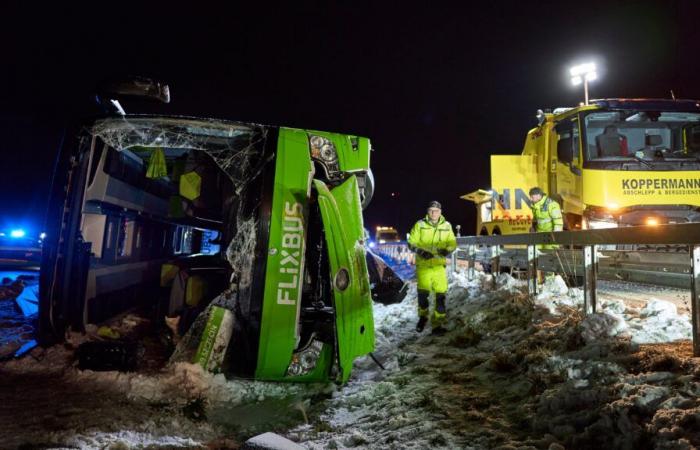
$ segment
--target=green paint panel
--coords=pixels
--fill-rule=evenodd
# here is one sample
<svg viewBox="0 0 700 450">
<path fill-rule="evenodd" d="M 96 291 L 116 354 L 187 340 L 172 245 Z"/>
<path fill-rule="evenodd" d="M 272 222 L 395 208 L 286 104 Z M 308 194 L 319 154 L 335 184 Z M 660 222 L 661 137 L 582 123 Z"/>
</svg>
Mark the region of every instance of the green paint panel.
<svg viewBox="0 0 700 450">
<path fill-rule="evenodd" d="M 224 318 L 225 309 L 217 306 L 213 306 L 208 319 L 197 351 L 195 355 L 194 362 L 206 369 L 208 369 L 212 351 L 214 347 L 218 333 Z"/>
<path fill-rule="evenodd" d="M 309 131 L 307 133 L 321 136 L 331 140 L 336 147 L 338 155 L 339 164 L 341 171 L 346 172 L 367 171 L 370 166 L 370 142 L 368 138 L 342 134 L 319 131 Z"/>
<path fill-rule="evenodd" d="M 277 153 L 271 221 L 261 328 L 259 343 L 258 359 L 255 376 L 259 379 L 268 380 L 278 380 L 283 379 L 297 343 L 297 331 L 300 306 L 302 278 L 304 270 L 304 260 L 308 203 L 312 170 L 307 136 L 304 131 L 284 128 L 280 128 Z"/>
<path fill-rule="evenodd" d="M 318 192 L 318 200 L 326 233 L 333 286 L 334 305 L 336 313 L 336 328 L 338 351 L 339 374 L 338 381 L 345 383 L 349 378 L 354 359 L 374 350 L 374 329 L 371 297 L 364 248 L 360 243 L 364 234 L 358 186 L 356 176 L 351 176 L 347 181 L 331 190 L 321 181 L 314 179 L 314 185 Z M 337 281 L 339 272 L 344 270 L 348 272 L 350 284 L 344 289 L 339 288 Z"/>
<path fill-rule="evenodd" d="M 325 345 L 314 370 L 305 376 L 284 378 L 297 342 L 309 199 L 313 174 L 313 167 L 309 153 L 309 134 L 321 135 L 333 141 L 338 152 L 340 170 L 347 172 L 368 170 L 370 145 L 368 139 L 340 134 L 280 128 L 276 159 L 276 166 L 260 338 L 255 378 L 265 380 L 306 381 L 326 381 L 334 361 L 334 346 Z M 314 180 L 318 195 L 329 253 L 331 279 L 335 277 L 340 269 L 348 270 L 350 284 L 343 292 L 335 287 L 333 293 L 336 316 L 336 351 L 339 368 L 338 381 L 345 382 L 349 378 L 354 358 L 374 350 L 374 333 L 371 298 L 364 249 L 359 243 L 364 234 L 358 186 L 354 175 L 331 191 L 322 181 Z"/>
</svg>

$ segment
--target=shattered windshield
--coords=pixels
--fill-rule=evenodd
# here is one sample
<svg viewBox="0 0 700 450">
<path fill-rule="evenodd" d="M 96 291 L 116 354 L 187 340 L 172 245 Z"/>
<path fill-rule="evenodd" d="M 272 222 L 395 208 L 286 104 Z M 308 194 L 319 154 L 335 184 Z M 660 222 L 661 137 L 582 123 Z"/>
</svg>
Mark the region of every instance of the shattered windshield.
<svg viewBox="0 0 700 450">
<path fill-rule="evenodd" d="M 200 170 L 203 177 L 202 186 L 210 185 L 215 192 L 210 191 L 210 197 L 226 194 L 219 206 L 225 218 L 222 247 L 223 253 L 233 269 L 242 290 L 249 287 L 251 281 L 257 222 L 255 215 L 259 201 L 257 186 L 264 166 L 274 157 L 274 153 L 265 153 L 265 144 L 268 128 L 262 126 L 203 119 L 134 116 L 97 120 L 88 131 L 128 160 L 118 167 L 129 166 L 134 160 L 144 176 L 177 186 L 176 180 L 182 175 L 182 167 L 178 168 L 178 161 L 192 153 L 202 152 L 210 157 L 231 182 L 231 189 L 223 189 L 222 185 L 216 184 L 217 176 L 203 169 L 198 158 L 191 159 L 191 171 Z M 150 176 L 145 166 L 157 154 L 162 155 L 162 171 Z M 204 203 L 207 199 L 199 199 L 195 202 Z M 250 205 L 246 209 L 240 205 Z"/>
<path fill-rule="evenodd" d="M 700 113 L 638 111 L 606 111 L 589 113 L 585 118 L 584 127 L 585 142 L 584 153 L 586 160 L 633 159 L 655 160 L 662 159 L 688 159 L 697 160 L 700 155 Z"/>
<path fill-rule="evenodd" d="M 202 119 L 149 117 L 132 117 L 128 117 L 106 119 L 95 122 L 91 130 L 91 134 L 100 138 L 108 145 L 118 151 L 129 150 L 132 154 L 140 149 L 159 148 L 164 150 L 166 157 L 176 157 L 183 150 L 200 150 L 211 156 L 214 161 L 229 177 L 236 186 L 243 184 L 253 168 L 255 156 L 259 154 L 262 143 L 266 136 L 266 129 L 261 126 Z"/>
</svg>

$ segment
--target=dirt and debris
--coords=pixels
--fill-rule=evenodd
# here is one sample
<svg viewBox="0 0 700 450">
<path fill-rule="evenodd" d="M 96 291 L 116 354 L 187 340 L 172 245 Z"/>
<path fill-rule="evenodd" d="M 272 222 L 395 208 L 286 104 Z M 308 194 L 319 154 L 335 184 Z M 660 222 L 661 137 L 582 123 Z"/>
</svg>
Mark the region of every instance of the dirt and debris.
<svg viewBox="0 0 700 450">
<path fill-rule="evenodd" d="M 564 288 L 556 278 L 544 286 L 538 298 L 527 297 L 524 283 L 504 274 L 495 279 L 480 272 L 472 282 L 461 272 L 452 277 L 448 300 L 448 333 L 442 336 L 415 333 L 416 285 L 412 284 L 403 302 L 390 305 L 375 304 L 376 356 L 383 369 L 368 357 L 357 360 L 351 382 L 345 386 L 268 383 L 236 379 L 211 374 L 192 364 L 159 362 L 133 372 L 79 370 L 74 351 L 84 340 L 100 338 L 97 328 L 48 350 L 35 349 L 25 358 L 0 364 L 2 440 L 10 448 L 201 448 L 238 448 L 250 437 L 271 431 L 310 449 L 333 448 L 691 448 L 700 446 L 700 359 L 692 357 L 688 317 L 664 303 L 656 291 L 650 299 L 642 287 L 602 297 L 599 313 L 585 318 L 580 311 L 581 291 Z M 121 339 L 147 327 L 142 319 L 127 315 L 109 326 Z M 155 353 L 158 347 L 153 343 L 144 347 Z"/>
<path fill-rule="evenodd" d="M 462 274 L 455 276 L 448 296 L 449 332 L 443 337 L 412 334 L 415 312 L 403 305 L 394 309 L 375 307 L 379 347 L 393 369 L 375 372 L 375 376 L 359 375 L 330 401 L 326 411 L 310 423 L 291 431 L 288 436 L 310 448 L 643 448 L 690 448 L 700 445 L 700 402 L 697 395 L 700 384 L 700 360 L 692 357 L 690 341 L 661 344 L 638 344 L 633 340 L 640 330 L 656 339 L 683 339 L 688 317 L 678 316 L 674 309 L 653 299 L 628 307 L 618 297 L 643 298 L 643 292 L 627 292 L 608 302 L 604 301 L 602 311 L 585 319 L 580 311 L 580 291 L 566 288 L 560 280 L 548 280 L 540 296 L 531 300 L 525 293 L 524 284 L 502 274 L 496 281 L 497 289 L 491 277 L 480 272 L 474 281 L 467 281 Z M 626 319 L 640 320 L 640 328 L 626 326 Z M 682 322 L 669 325 L 667 318 Z"/>
</svg>

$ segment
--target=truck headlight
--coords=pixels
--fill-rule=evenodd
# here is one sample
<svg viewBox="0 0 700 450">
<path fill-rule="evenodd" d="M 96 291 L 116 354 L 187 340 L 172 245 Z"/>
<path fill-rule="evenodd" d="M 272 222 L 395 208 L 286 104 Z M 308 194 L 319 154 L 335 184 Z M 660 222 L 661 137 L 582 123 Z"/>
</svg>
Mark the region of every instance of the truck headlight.
<svg viewBox="0 0 700 450">
<path fill-rule="evenodd" d="M 584 220 L 584 229 L 600 229 L 617 228 L 618 226 L 617 222 L 613 221 L 598 220 L 589 218 Z"/>
<path fill-rule="evenodd" d="M 650 226 L 658 226 L 660 223 L 659 219 L 655 217 L 649 217 L 645 219 L 645 225 Z"/>
</svg>

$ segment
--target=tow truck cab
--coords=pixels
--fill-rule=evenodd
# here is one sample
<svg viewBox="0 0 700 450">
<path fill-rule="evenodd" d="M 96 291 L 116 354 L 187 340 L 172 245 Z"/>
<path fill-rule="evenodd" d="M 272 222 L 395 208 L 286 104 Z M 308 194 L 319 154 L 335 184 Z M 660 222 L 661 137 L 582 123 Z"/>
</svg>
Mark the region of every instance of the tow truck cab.
<svg viewBox="0 0 700 450">
<path fill-rule="evenodd" d="M 374 350 L 372 304 L 363 244 L 362 209 L 372 197 L 373 180 L 369 165 L 371 144 L 365 137 L 200 118 L 116 115 L 94 119 L 80 126 L 58 156 L 47 220 L 40 288 L 40 340 L 45 344 L 60 341 L 68 330 L 79 331 L 137 307 L 149 309 L 157 322 L 169 315 L 203 311 L 212 303 L 232 312 L 236 324 L 228 347 L 226 370 L 229 374 L 268 380 L 313 381 L 347 381 L 354 358 Z"/>
<path fill-rule="evenodd" d="M 528 227 L 531 216 L 527 191 L 538 185 L 561 204 L 567 229 L 594 228 L 692 222 L 700 222 L 700 100 L 640 99 L 605 99 L 591 101 L 590 105 L 556 109 L 552 112 L 538 111 L 538 126 L 528 132 L 521 155 L 491 155 L 491 190 L 472 193 L 462 197 L 475 202 L 479 210 L 477 234 L 521 232 Z"/>
</svg>

